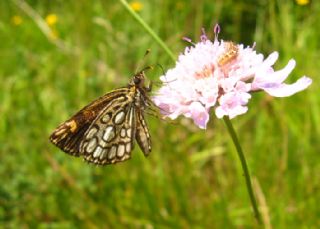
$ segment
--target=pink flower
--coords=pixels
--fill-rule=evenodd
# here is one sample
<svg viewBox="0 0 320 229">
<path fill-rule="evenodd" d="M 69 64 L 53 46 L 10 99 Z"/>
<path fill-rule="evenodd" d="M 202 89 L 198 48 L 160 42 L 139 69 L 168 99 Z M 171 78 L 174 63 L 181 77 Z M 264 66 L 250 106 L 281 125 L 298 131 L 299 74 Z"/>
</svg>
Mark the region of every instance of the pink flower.
<svg viewBox="0 0 320 229">
<path fill-rule="evenodd" d="M 263 55 L 256 52 L 253 47 L 245 47 L 241 44 L 234 44 L 233 42 L 219 41 L 217 35 L 220 28 L 216 26 L 216 39 L 212 43 L 203 32 L 201 37 L 201 41 L 193 46 L 186 48 L 183 54 L 179 55 L 176 65 L 173 69 L 168 70 L 166 74 L 160 77 L 161 81 L 164 83 L 153 100 L 165 116 L 175 119 L 180 115 L 193 119 L 196 125 L 205 130 L 208 121 L 210 108 L 214 108 L 217 117 L 229 116 L 229 118 L 233 118 L 238 115 L 246 113 L 248 109 L 247 105 L 251 96 L 250 92 L 263 90 L 271 96 L 280 97 L 290 96 L 307 88 L 313 81 L 309 78 L 304 76 L 292 84 L 287 84 L 283 83 L 295 66 L 295 61 L 291 59 L 283 69 L 276 71 L 272 67 L 278 58 L 278 52 L 273 52 L 265 60 Z"/>
</svg>

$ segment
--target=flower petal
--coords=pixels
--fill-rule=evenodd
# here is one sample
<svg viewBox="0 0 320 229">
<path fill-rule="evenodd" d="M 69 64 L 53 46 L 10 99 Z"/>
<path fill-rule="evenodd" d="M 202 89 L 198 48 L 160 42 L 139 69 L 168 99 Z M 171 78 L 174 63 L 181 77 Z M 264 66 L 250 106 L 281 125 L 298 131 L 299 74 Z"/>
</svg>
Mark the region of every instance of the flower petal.
<svg viewBox="0 0 320 229">
<path fill-rule="evenodd" d="M 233 118 L 237 116 L 246 112 L 247 112 L 248 108 L 247 109 L 246 105 L 251 97 L 250 93 L 238 91 L 240 92 L 232 92 L 225 94 L 220 98 L 219 102 L 220 106 L 217 107 L 215 111 L 217 118 L 221 118 L 226 115 L 227 116 L 232 119 Z"/>
<path fill-rule="evenodd" d="M 305 76 L 294 82 L 296 83 L 290 84 L 272 83 L 268 83 L 260 84 L 258 87 L 262 89 L 272 96 L 279 97 L 285 97 L 290 96 L 294 94 L 307 88 L 312 83 L 312 79 L 309 78 Z"/>
<path fill-rule="evenodd" d="M 206 126 L 209 120 L 209 114 L 207 110 L 198 102 L 193 102 L 193 103 L 189 105 L 189 111 L 184 115 L 187 117 L 191 117 L 194 121 L 194 122 L 198 127 L 202 129 L 206 129 Z"/>
<path fill-rule="evenodd" d="M 292 59 L 291 59 L 286 66 L 282 69 L 278 71 L 272 71 L 266 72 L 266 74 L 259 76 L 260 75 L 256 75 L 256 77 L 253 82 L 254 83 L 266 82 L 273 83 L 282 83 L 288 76 L 291 73 L 295 66 L 296 62 Z"/>
</svg>

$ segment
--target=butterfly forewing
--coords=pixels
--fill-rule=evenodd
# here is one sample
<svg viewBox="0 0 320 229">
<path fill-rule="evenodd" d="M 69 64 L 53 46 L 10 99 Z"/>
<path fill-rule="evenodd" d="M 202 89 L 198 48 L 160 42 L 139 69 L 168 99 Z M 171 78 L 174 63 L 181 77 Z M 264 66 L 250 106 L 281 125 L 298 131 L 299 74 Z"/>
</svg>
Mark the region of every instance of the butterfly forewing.
<svg viewBox="0 0 320 229">
<path fill-rule="evenodd" d="M 63 123 L 51 134 L 50 138 L 51 142 L 58 146 L 62 150 L 65 152 L 75 156 L 81 156 L 80 152 L 79 147 L 85 133 L 92 123 L 103 109 L 105 107 L 110 103 L 128 92 L 128 88 L 121 88 L 104 95 L 97 99 L 83 108 L 67 121 Z"/>
<path fill-rule="evenodd" d="M 151 151 L 151 142 L 149 132 L 144 117 L 144 110 L 148 108 L 150 99 L 147 94 L 150 90 L 143 85 L 144 79 L 144 74 L 142 72 L 134 76 L 128 87 L 117 89 L 97 99 L 85 107 L 68 120 L 60 125 L 50 136 L 50 140 L 61 149 L 67 153 L 76 156 L 83 156 L 85 160 L 91 163 L 103 165 L 120 162 L 131 158 L 131 152 L 134 147 L 135 138 L 146 157 Z"/>
</svg>

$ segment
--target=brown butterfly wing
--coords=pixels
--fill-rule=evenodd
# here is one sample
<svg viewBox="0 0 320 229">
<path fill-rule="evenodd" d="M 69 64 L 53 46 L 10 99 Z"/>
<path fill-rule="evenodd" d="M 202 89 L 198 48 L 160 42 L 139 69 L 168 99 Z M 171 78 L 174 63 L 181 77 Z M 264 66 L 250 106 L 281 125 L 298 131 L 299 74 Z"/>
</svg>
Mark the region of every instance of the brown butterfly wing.
<svg viewBox="0 0 320 229">
<path fill-rule="evenodd" d="M 58 126 L 51 135 L 49 139 L 54 144 L 62 150 L 67 153 L 76 156 L 81 156 L 80 148 L 80 144 L 84 137 L 85 133 L 92 124 L 92 123 L 97 117 L 108 105 L 108 104 L 115 103 L 126 94 L 127 94 L 130 88 L 121 88 L 108 93 L 101 97 L 95 100 L 85 107 L 78 112 L 68 120 Z"/>
<path fill-rule="evenodd" d="M 149 132 L 149 130 L 142 111 L 138 109 L 137 108 L 136 115 L 136 129 L 135 136 L 138 144 L 143 152 L 145 156 L 148 156 L 151 151 L 151 138 Z"/>
<path fill-rule="evenodd" d="M 96 119 L 85 134 L 80 146 L 80 150 L 83 155 L 85 160 L 91 163 L 103 165 L 108 164 L 112 164 L 127 160 L 131 157 L 131 152 L 134 147 L 135 119 L 135 108 L 133 98 L 128 96 L 128 98 L 117 106 L 112 106 L 108 109 L 105 109 Z"/>
</svg>

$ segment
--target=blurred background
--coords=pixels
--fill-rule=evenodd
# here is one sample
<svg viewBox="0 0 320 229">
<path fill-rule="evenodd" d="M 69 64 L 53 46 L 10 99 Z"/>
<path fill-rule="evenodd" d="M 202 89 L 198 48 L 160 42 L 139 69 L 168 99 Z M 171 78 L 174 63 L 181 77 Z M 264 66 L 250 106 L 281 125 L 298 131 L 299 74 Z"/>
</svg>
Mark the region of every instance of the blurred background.
<svg viewBox="0 0 320 229">
<path fill-rule="evenodd" d="M 0 228 L 229 228 L 257 228 L 252 212 L 239 160 L 223 122 L 213 115 L 206 130 L 200 130 L 189 120 L 181 118 L 172 123 L 152 116 L 147 117 L 153 139 L 153 152 L 147 159 L 136 146 L 131 160 L 120 164 L 102 167 L 86 164 L 82 159 L 69 156 L 49 143 L 48 138 L 54 128 L 92 100 L 115 88 L 126 85 L 138 66 L 161 64 L 165 70 L 174 66 L 172 60 L 132 17 L 118 0 L 86 1 L 41 0 L 13 1 L 0 1 L 0 224 Z M 253 184 L 261 211 L 265 228 L 320 228 L 320 140 L 319 82 L 320 56 L 320 1 L 296 0 L 272 1 L 228 0 L 207 0 L 181 1 L 161 0 L 153 1 L 141 0 L 128 3 L 164 41 L 177 57 L 188 44 L 180 39 L 186 36 L 198 42 L 202 26 L 213 39 L 213 27 L 218 21 L 222 29 L 219 38 L 249 45 L 256 43 L 256 50 L 266 56 L 273 51 L 279 51 L 280 56 L 275 68 L 280 69 L 293 57 L 298 63 L 287 82 L 293 82 L 304 74 L 314 79 L 311 87 L 289 98 L 273 98 L 263 93 L 258 93 L 250 100 L 248 113 L 232 120 L 242 144 L 253 179 Z M 158 68 L 147 72 L 149 79 L 158 83 L 162 71 Z M 148 48 L 152 52 L 144 60 L 143 55 Z"/>
</svg>

